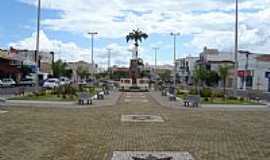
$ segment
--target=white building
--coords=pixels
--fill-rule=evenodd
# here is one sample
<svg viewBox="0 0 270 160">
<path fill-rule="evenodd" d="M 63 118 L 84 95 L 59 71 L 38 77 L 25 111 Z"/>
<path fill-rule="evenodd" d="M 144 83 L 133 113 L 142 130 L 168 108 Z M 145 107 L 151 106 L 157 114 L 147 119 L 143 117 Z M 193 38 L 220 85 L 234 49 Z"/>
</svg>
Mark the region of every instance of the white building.
<svg viewBox="0 0 270 160">
<path fill-rule="evenodd" d="M 234 63 L 234 58 L 233 53 L 229 52 L 223 52 L 219 51 L 216 49 L 209 49 L 206 47 L 204 47 L 204 49 L 202 53 L 200 53 L 200 59 L 198 62 L 198 64 L 203 65 L 205 66 L 207 70 L 214 71 L 219 74 L 219 70 L 220 66 L 225 66 L 223 65 L 231 66 L 233 66 L 232 67 L 229 72 L 229 75 L 226 81 L 226 86 L 227 88 L 231 88 L 233 87 L 234 67 L 233 69 Z M 223 87 L 223 82 L 220 81 L 218 85 L 219 87 Z"/>
<path fill-rule="evenodd" d="M 182 83 L 184 83 L 188 84 L 192 83 L 193 72 L 194 72 L 196 65 L 196 63 L 199 59 L 199 57 L 197 57 L 187 56 L 189 57 L 177 59 L 176 62 L 176 68 L 178 80 Z"/>
<path fill-rule="evenodd" d="M 238 66 L 238 72 L 237 83 L 238 89 L 246 90 L 247 89 L 264 91 L 265 92 L 270 92 L 270 54 L 262 54 L 250 53 L 248 57 L 246 53 L 239 53 L 238 56 L 239 63 Z M 188 58 L 179 59 L 177 63 L 179 67 L 177 68 L 179 74 L 184 76 L 189 76 L 187 71 L 191 68 L 195 69 L 194 65 L 203 65 L 209 70 L 218 72 L 220 65 L 229 65 L 234 66 L 234 54 L 227 52 L 221 52 L 216 49 L 208 49 L 206 46 L 203 51 L 200 55 L 199 61 L 193 61 L 188 62 Z M 234 73 L 234 68 L 230 69 L 230 74 L 227 80 L 227 87 L 232 89 L 233 85 Z M 222 87 L 222 83 L 220 83 L 219 86 Z"/>
<path fill-rule="evenodd" d="M 39 62 L 40 68 L 40 72 L 48 73 L 52 73 L 51 65 L 52 61 L 52 57 L 53 59 L 51 52 L 48 52 L 40 51 L 37 57 L 35 55 L 35 51 L 33 50 L 22 50 L 16 49 L 11 47 L 9 51 L 9 57 L 13 59 L 17 60 L 21 62 L 25 65 L 34 66 L 36 66 L 36 62 L 35 58 L 38 58 L 37 59 L 38 64 Z"/>
<path fill-rule="evenodd" d="M 247 55 L 243 53 L 238 55 L 239 59 L 238 80 L 238 88 L 243 90 L 248 89 L 265 91 L 266 92 L 270 92 L 270 55 L 264 54 L 259 54 L 251 53 L 247 58 Z"/>
<path fill-rule="evenodd" d="M 75 82 L 77 82 L 81 80 L 81 76 L 80 78 L 79 75 L 77 73 L 78 69 L 80 69 L 80 67 L 87 70 L 89 74 L 90 73 L 94 72 L 95 73 L 97 69 L 97 65 L 96 64 L 93 69 L 93 66 L 93 65 L 87 62 L 83 61 L 80 61 L 76 62 L 69 62 L 68 65 L 70 69 L 71 69 L 73 73 L 72 78 L 71 80 Z"/>
</svg>

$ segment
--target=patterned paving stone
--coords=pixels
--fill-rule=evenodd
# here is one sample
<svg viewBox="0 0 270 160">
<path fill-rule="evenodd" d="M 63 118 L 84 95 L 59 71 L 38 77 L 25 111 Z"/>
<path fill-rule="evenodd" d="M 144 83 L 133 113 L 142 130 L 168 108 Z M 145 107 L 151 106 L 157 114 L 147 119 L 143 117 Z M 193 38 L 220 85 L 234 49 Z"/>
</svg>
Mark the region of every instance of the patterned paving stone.
<svg viewBox="0 0 270 160">
<path fill-rule="evenodd" d="M 127 151 L 117 151 L 113 153 L 113 156 L 111 160 L 194 160 L 194 159 L 190 153 L 186 152 L 143 152 L 135 151 L 137 152 Z"/>
<path fill-rule="evenodd" d="M 121 117 L 121 121 L 124 122 L 164 122 L 163 118 L 161 116 L 153 115 L 122 115 Z"/>
<path fill-rule="evenodd" d="M 0 114 L 3 114 L 9 112 L 7 111 L 1 111 L 0 109 Z"/>
<path fill-rule="evenodd" d="M 150 102 L 146 99 L 126 99 L 123 101 L 128 102 L 138 102 L 145 103 Z"/>
</svg>

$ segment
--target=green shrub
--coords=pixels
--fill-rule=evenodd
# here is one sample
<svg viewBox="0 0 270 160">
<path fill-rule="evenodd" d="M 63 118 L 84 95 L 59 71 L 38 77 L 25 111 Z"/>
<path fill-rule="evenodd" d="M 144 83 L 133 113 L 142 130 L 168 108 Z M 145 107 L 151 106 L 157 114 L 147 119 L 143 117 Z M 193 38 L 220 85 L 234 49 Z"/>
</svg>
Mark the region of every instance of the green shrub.
<svg viewBox="0 0 270 160">
<path fill-rule="evenodd" d="M 228 99 L 231 100 L 238 100 L 238 98 L 233 96 L 229 96 Z"/>
<path fill-rule="evenodd" d="M 189 93 L 191 95 L 196 95 L 197 94 L 197 90 L 195 89 L 191 89 Z"/>
<path fill-rule="evenodd" d="M 244 97 L 241 97 L 238 99 L 242 102 L 244 102 L 245 101 Z"/>
<path fill-rule="evenodd" d="M 205 88 L 204 87 L 201 91 L 200 95 L 203 97 L 211 97 L 212 93 L 211 89 Z"/>
<path fill-rule="evenodd" d="M 224 96 L 225 96 L 223 92 L 216 92 L 212 95 L 215 97 L 220 98 L 224 98 Z"/>
<path fill-rule="evenodd" d="M 204 99 L 205 102 L 208 102 L 209 100 L 208 96 L 207 98 L 206 96 Z"/>
<path fill-rule="evenodd" d="M 182 90 L 177 89 L 177 95 L 183 95 L 187 93 L 180 91 Z"/>
</svg>

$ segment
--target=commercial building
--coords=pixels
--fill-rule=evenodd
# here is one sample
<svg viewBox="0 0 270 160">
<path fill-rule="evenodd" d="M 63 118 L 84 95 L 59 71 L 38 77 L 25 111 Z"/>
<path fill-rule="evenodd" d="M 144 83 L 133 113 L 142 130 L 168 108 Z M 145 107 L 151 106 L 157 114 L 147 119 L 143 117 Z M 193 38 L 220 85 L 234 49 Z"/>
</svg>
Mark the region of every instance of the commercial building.
<svg viewBox="0 0 270 160">
<path fill-rule="evenodd" d="M 216 49 L 210 49 L 206 47 L 204 47 L 203 52 L 200 53 L 200 57 L 199 61 L 195 62 L 198 64 L 196 65 L 201 65 L 205 67 L 206 69 L 210 71 L 215 71 L 217 74 L 219 71 L 220 66 L 232 66 L 230 70 L 229 69 L 229 74 L 227 79 L 226 82 L 227 83 L 226 86 L 228 88 L 232 88 L 233 86 L 234 68 L 233 69 L 234 63 L 234 57 L 232 52 L 223 52 L 219 51 Z M 218 85 L 218 87 L 223 87 L 223 82 L 220 81 Z"/>
<path fill-rule="evenodd" d="M 35 54 L 37 53 L 33 50 L 24 50 L 16 49 L 12 47 L 9 48 L 8 54 L 9 58 L 19 61 L 24 65 L 30 66 L 35 70 L 37 69 L 36 62 L 37 61 L 39 68 L 39 72 L 43 73 L 52 74 L 52 70 L 51 65 L 53 57 L 53 55 L 49 52 L 40 51 L 38 55 Z"/>
<path fill-rule="evenodd" d="M 8 55 L 8 52 L 9 51 L 0 49 L 0 79 L 7 78 L 11 78 L 16 81 L 19 81 L 21 78 L 23 73 L 21 69 L 21 63 L 19 61 L 11 59 Z"/>
<path fill-rule="evenodd" d="M 265 92 L 270 92 L 270 54 L 246 53 L 241 53 L 241 51 L 238 55 L 239 62 L 238 63 L 238 68 L 237 72 L 238 74 L 237 81 L 237 85 L 239 90 L 259 90 Z M 194 70 L 196 66 L 204 66 L 207 70 L 212 71 L 218 72 L 221 65 L 234 66 L 234 54 L 229 52 L 222 52 L 215 49 L 210 49 L 205 47 L 203 51 L 199 55 L 199 57 L 189 57 L 178 59 L 176 62 L 177 70 L 177 74 L 179 78 L 181 83 L 188 84 L 192 83 L 192 76 Z M 234 68 L 232 67 L 229 72 L 229 75 L 227 80 L 226 88 L 232 88 L 233 86 L 234 72 Z M 220 81 L 217 87 L 222 87 L 223 83 Z"/>
<path fill-rule="evenodd" d="M 82 80 L 80 76 L 78 75 L 78 71 L 81 69 L 85 69 L 89 74 L 93 72 L 95 73 L 97 69 L 97 64 L 96 66 L 95 64 L 93 69 L 93 65 L 87 62 L 83 61 L 79 61 L 77 62 L 70 62 L 69 61 L 68 66 L 72 71 L 73 72 L 71 80 L 75 82 L 77 82 L 81 80 Z"/>
<path fill-rule="evenodd" d="M 195 69 L 197 62 L 199 59 L 199 57 L 195 57 L 189 56 L 185 58 L 181 58 L 176 60 L 176 64 L 177 78 L 180 83 L 185 84 L 191 84 L 192 82 L 193 77 L 193 73 Z"/>
<path fill-rule="evenodd" d="M 248 55 L 244 53 L 240 53 L 239 55 L 239 59 L 238 80 L 238 88 L 244 90 L 250 90 L 248 89 L 255 90 L 259 90 L 267 92 L 270 92 L 270 55 L 268 54 L 264 54 L 248 53 Z"/>
</svg>

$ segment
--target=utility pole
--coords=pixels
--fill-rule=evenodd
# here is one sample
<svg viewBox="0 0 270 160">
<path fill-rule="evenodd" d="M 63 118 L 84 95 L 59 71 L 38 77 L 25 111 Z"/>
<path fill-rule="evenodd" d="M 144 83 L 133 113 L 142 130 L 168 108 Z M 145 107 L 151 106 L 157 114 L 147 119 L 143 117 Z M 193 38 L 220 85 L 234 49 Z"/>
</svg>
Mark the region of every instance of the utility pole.
<svg viewBox="0 0 270 160">
<path fill-rule="evenodd" d="M 39 47 L 40 43 L 40 25 L 41 9 L 41 0 L 38 0 L 37 16 L 37 26 L 36 41 L 36 48 L 34 58 L 35 58 L 36 70 L 36 83 L 35 88 L 37 92 L 39 85 L 39 76 L 38 78 L 39 66 L 38 64 L 39 60 L 39 51 L 40 45 Z"/>
<path fill-rule="evenodd" d="M 250 76 L 251 72 L 250 73 L 248 69 L 249 67 L 249 57 L 251 54 L 255 54 L 250 52 L 250 51 L 239 50 L 240 55 L 241 54 L 245 54 L 246 58 L 245 70 L 244 77 L 244 88 L 247 92 L 248 88 L 247 87 L 248 76 Z"/>
<path fill-rule="evenodd" d="M 179 32 L 177 33 L 171 33 L 171 36 L 173 36 L 174 44 L 174 70 L 173 75 L 174 73 L 173 80 L 174 94 L 175 99 L 176 97 L 176 37 L 181 35 L 180 34 Z"/>
<path fill-rule="evenodd" d="M 236 97 L 237 96 L 238 84 L 237 85 L 238 81 L 238 44 L 239 46 L 238 41 L 238 15 L 239 17 L 238 9 L 239 5 L 238 7 L 238 0 L 234 1 L 236 2 L 235 13 L 235 46 L 234 55 L 235 53 L 234 58 L 235 63 L 234 68 L 234 82 L 233 95 Z"/>
<path fill-rule="evenodd" d="M 111 63 L 111 51 L 113 50 L 108 48 L 107 51 L 108 49 L 108 73 L 110 71 Z"/>
<path fill-rule="evenodd" d="M 54 56 L 54 52 L 52 52 L 54 51 L 50 52 L 51 56 L 52 60 L 51 58 L 52 62 L 51 60 L 52 66 L 52 71 L 53 77 L 55 77 L 54 68 L 54 58 L 55 60 Z"/>
<path fill-rule="evenodd" d="M 98 32 L 90 32 L 87 34 L 91 35 L 91 56 L 92 70 L 91 68 L 92 74 L 91 72 L 92 78 L 94 78 L 94 71 L 95 73 L 94 69 L 95 71 L 94 57 L 94 36 L 98 34 Z"/>
<path fill-rule="evenodd" d="M 158 47 L 155 47 L 153 48 L 155 52 L 155 73 L 157 70 L 157 53 L 159 49 Z"/>
</svg>

